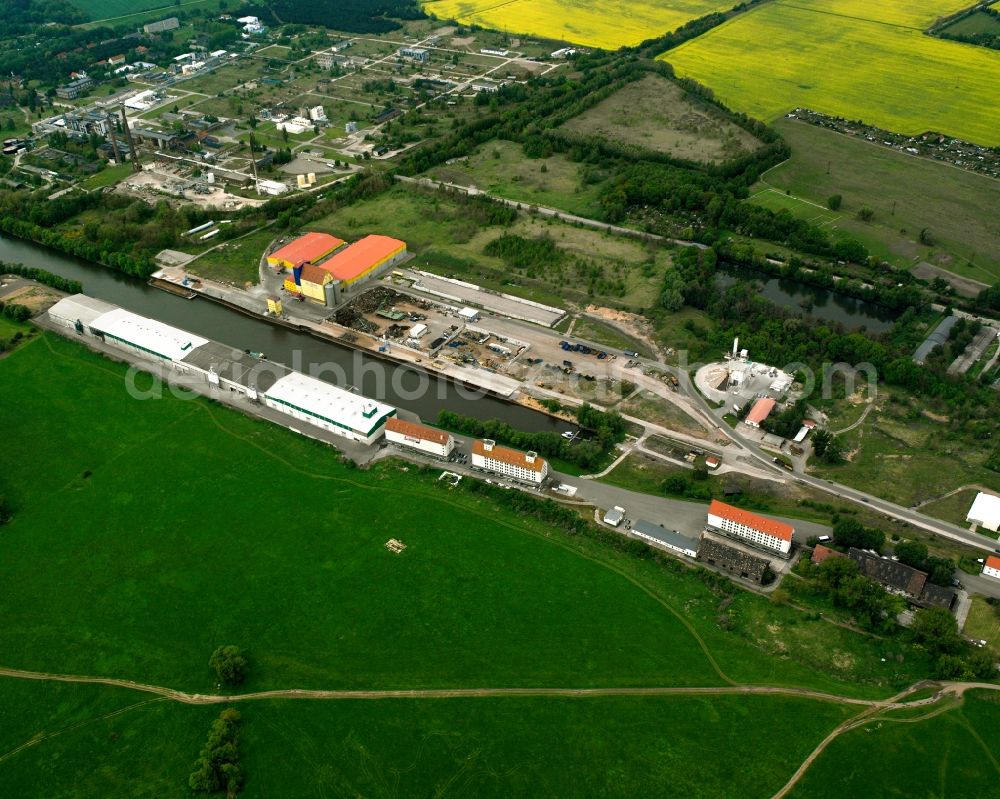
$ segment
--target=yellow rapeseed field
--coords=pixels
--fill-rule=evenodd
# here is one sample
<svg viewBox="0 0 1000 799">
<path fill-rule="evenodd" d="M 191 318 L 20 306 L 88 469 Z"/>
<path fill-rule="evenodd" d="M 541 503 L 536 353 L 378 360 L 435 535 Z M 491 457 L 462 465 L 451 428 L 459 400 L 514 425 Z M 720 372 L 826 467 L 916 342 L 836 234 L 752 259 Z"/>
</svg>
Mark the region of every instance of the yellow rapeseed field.
<svg viewBox="0 0 1000 799">
<path fill-rule="evenodd" d="M 807 0 L 803 3 L 798 0 L 778 0 L 783 4 L 841 16 L 890 24 L 924 30 L 936 20 L 973 4 L 968 0 L 874 0 Z"/>
<path fill-rule="evenodd" d="M 932 19 L 955 6 L 955 1 L 929 0 L 917 13 L 900 0 L 869 4 L 856 0 L 779 0 L 741 15 L 661 56 L 675 66 L 678 75 L 690 77 L 712 88 L 718 97 L 732 107 L 767 121 L 799 106 L 909 134 L 933 130 L 986 145 L 1000 145 L 1000 51 L 936 39 L 922 34 L 920 20 Z M 896 24 L 849 17 L 848 12 L 895 18 Z"/>
<path fill-rule="evenodd" d="M 675 29 L 690 20 L 712 12 L 730 9 L 736 0 L 595 0 L 423 0 L 424 10 L 440 19 L 454 19 L 467 24 L 566 41 L 586 46 L 610 49 L 636 44 Z"/>
</svg>

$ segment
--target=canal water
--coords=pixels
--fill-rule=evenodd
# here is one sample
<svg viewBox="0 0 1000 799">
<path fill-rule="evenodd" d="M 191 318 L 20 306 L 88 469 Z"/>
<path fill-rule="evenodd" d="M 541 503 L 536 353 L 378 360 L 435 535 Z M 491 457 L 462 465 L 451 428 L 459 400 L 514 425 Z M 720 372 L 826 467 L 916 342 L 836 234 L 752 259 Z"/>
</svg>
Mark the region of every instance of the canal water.
<svg viewBox="0 0 1000 799">
<path fill-rule="evenodd" d="M 761 296 L 778 306 L 795 313 L 808 315 L 820 320 L 839 323 L 849 329 L 864 328 L 874 334 L 885 332 L 891 328 L 898 314 L 891 309 L 828 290 L 741 269 L 738 277 L 728 272 L 717 272 L 716 278 L 719 285 L 726 287 L 748 277 L 762 286 Z"/>
<path fill-rule="evenodd" d="M 250 317 L 204 298 L 187 300 L 149 286 L 143 281 L 90 262 L 57 252 L 28 241 L 0 236 L 0 261 L 15 262 L 42 269 L 83 283 L 83 293 L 121 306 L 126 309 L 242 350 L 262 352 L 270 359 L 341 386 L 354 387 L 363 394 L 414 412 L 426 421 L 435 422 L 441 409 L 485 420 L 497 418 L 524 432 L 563 431 L 567 425 L 541 413 L 491 397 L 431 376 L 422 371 L 368 356 L 363 353 Z"/>
</svg>

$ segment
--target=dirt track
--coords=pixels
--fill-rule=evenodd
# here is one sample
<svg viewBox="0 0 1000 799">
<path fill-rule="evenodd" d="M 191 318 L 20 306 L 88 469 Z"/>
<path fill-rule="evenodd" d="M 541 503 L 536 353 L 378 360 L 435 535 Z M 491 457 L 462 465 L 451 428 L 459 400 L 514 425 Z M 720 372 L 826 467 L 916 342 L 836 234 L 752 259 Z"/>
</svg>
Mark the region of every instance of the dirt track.
<svg viewBox="0 0 1000 799">
<path fill-rule="evenodd" d="M 0 667 L 0 677 L 40 681 L 104 685 L 128 689 L 154 695 L 160 698 L 148 701 L 170 700 L 189 705 L 210 705 L 273 699 L 344 700 L 473 698 L 540 696 L 575 698 L 617 696 L 777 695 L 790 696 L 861 707 L 861 712 L 838 725 L 816 747 L 772 799 L 783 799 L 795 786 L 825 749 L 841 734 L 862 726 L 888 710 L 934 705 L 949 697 L 961 698 L 965 691 L 972 689 L 1000 690 L 1000 685 L 968 682 L 952 683 L 920 682 L 887 699 L 869 700 L 837 695 L 808 689 L 758 685 L 732 685 L 697 687 L 520 688 L 516 687 L 392 690 L 343 690 L 279 689 L 239 694 L 199 694 L 117 678 L 47 673 Z M 905 697 L 919 690 L 932 687 L 937 689 L 930 697 L 904 703 Z M 42 741 L 48 736 L 34 738 L 6 755 L 1 760 Z M 940 713 L 950 708 L 942 706 Z"/>
</svg>

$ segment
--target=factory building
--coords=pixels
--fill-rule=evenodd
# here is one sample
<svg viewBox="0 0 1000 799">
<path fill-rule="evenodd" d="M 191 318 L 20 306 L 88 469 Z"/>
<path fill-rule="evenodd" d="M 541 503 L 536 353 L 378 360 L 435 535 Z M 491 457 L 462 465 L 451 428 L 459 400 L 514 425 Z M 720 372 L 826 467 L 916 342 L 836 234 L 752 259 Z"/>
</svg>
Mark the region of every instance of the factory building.
<svg viewBox="0 0 1000 799">
<path fill-rule="evenodd" d="M 315 232 L 309 232 L 287 244 L 268 256 L 266 261 L 273 267 L 281 267 L 290 269 L 303 263 L 316 263 L 333 253 L 344 244 L 343 240 L 328 234 Z"/>
<path fill-rule="evenodd" d="M 719 531 L 742 540 L 750 544 L 787 557 L 790 555 L 794 528 L 790 525 L 752 513 L 713 499 L 708 509 L 707 520 L 707 528 Z"/>
<path fill-rule="evenodd" d="M 263 394 L 263 402 L 267 406 L 317 427 L 365 444 L 371 444 L 383 435 L 386 420 L 396 415 L 395 408 L 337 387 L 318 379 L 296 372 L 292 372 L 279 380 Z"/>
<path fill-rule="evenodd" d="M 377 235 L 370 235 L 339 251 L 321 265 L 344 287 L 348 287 L 374 274 L 377 270 L 397 264 L 407 256 L 406 242 L 385 236 Z"/>
<path fill-rule="evenodd" d="M 472 467 L 511 478 L 517 481 L 537 486 L 542 484 L 549 471 L 548 462 L 533 452 L 523 452 L 498 445 L 493 440 L 485 439 L 473 441 L 472 452 Z"/>
<path fill-rule="evenodd" d="M 449 458 L 455 446 L 455 439 L 446 432 L 420 424 L 394 417 L 387 420 L 385 427 L 386 440 L 403 447 L 436 457 L 445 459 Z"/>
</svg>

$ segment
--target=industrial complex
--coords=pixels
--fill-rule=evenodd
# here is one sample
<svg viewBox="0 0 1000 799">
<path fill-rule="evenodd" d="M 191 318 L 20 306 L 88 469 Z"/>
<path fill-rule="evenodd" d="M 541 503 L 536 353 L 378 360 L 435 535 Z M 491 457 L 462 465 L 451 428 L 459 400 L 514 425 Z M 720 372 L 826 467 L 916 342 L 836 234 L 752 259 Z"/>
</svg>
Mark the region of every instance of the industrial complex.
<svg viewBox="0 0 1000 799">
<path fill-rule="evenodd" d="M 89 297 L 78 294 L 61 300 L 48 310 L 48 319 L 60 328 L 93 338 L 122 351 L 168 366 L 174 376 L 203 382 L 205 386 L 226 389 L 320 429 L 363 444 L 371 444 L 383 436 L 386 421 L 396 415 L 396 408 L 262 359 Z"/>
<path fill-rule="evenodd" d="M 369 235 L 346 247 L 343 240 L 325 233 L 311 232 L 301 236 L 267 256 L 267 263 L 280 271 L 291 270 L 282 287 L 292 294 L 318 302 L 332 308 L 339 303 L 344 292 L 406 259 L 408 255 L 406 243 L 397 239 L 380 235 Z"/>
</svg>

